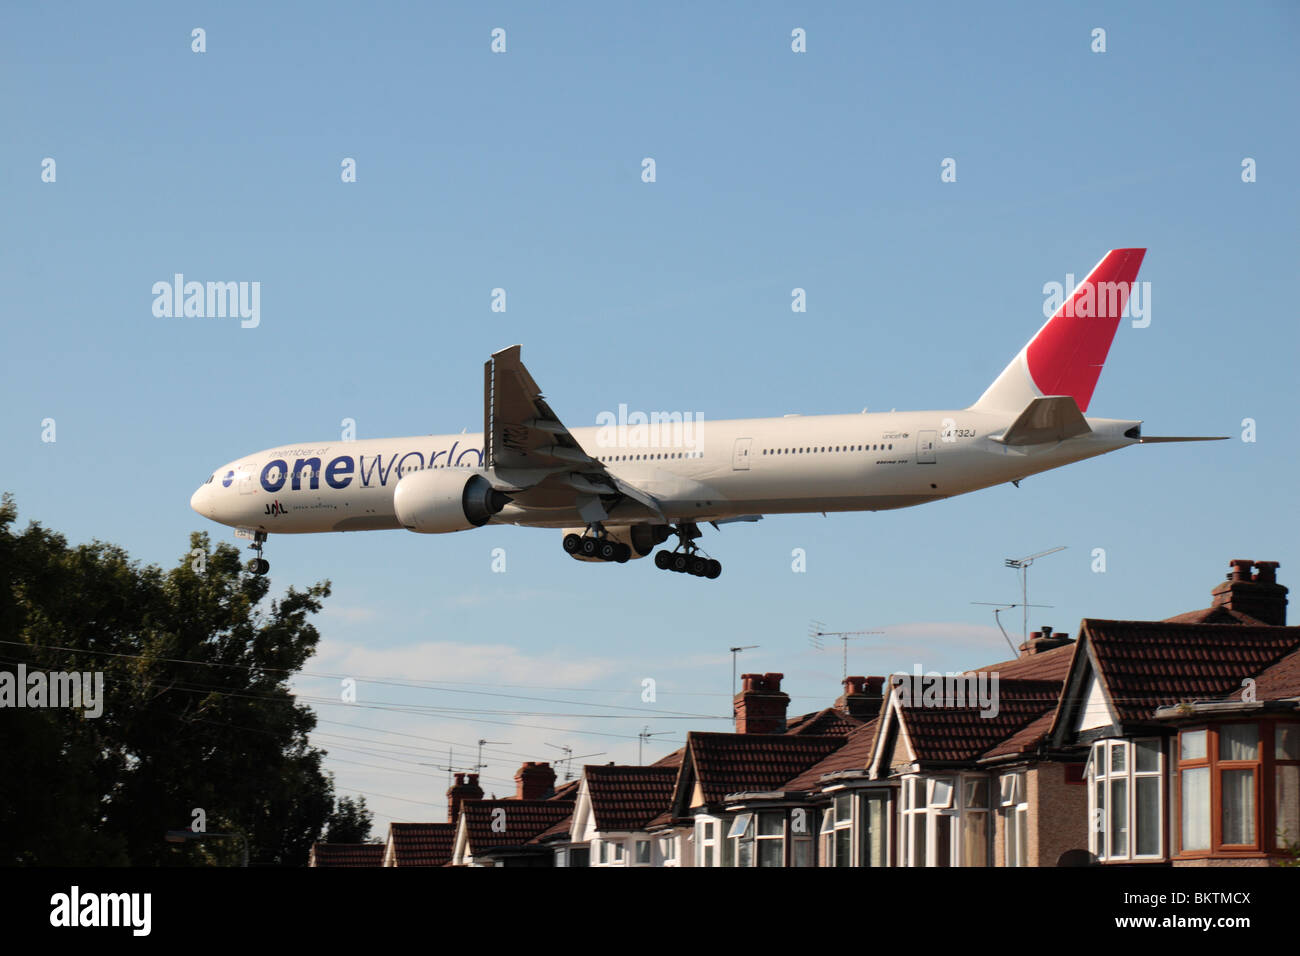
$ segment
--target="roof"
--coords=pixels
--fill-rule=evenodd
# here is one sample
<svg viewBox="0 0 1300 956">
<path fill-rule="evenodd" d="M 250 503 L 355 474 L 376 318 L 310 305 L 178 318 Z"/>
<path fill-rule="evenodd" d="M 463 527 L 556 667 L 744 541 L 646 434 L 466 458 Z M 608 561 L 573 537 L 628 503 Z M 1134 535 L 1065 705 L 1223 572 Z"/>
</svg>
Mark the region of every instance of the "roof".
<svg viewBox="0 0 1300 956">
<path fill-rule="evenodd" d="M 597 830 L 609 832 L 639 830 L 670 806 L 678 771 L 675 767 L 610 766 L 585 766 L 584 771 Z"/>
<path fill-rule="evenodd" d="M 706 803 L 720 803 L 728 793 L 772 791 L 842 746 L 845 738 L 838 736 L 737 734 L 702 732 L 689 732 L 687 746 L 694 775 Z"/>
<path fill-rule="evenodd" d="M 311 847 L 309 866 L 324 867 L 382 867 L 385 845 L 381 843 L 335 843 L 317 842 Z"/>
<path fill-rule="evenodd" d="M 978 668 L 982 672 L 997 673 L 1000 680 L 1013 679 L 1064 681 L 1069 671 L 1074 653 L 1079 642 L 1073 640 L 1068 644 L 1035 654 L 1021 656 L 1011 660 Z"/>
<path fill-rule="evenodd" d="M 1192 623 L 1196 624 L 1213 623 L 1235 624 L 1251 626 L 1267 626 L 1264 622 L 1240 611 L 1231 609 L 1223 605 L 1184 613 L 1165 619 L 1164 623 Z"/>
<path fill-rule="evenodd" d="M 1300 697 L 1300 650 L 1288 655 L 1259 674 L 1256 679 L 1255 694 L 1257 700 L 1262 701 L 1287 699 Z M 1229 695 L 1229 700 L 1241 700 L 1245 687 L 1240 687 Z"/>
<path fill-rule="evenodd" d="M 841 711 L 834 707 L 829 707 L 822 710 L 792 718 L 787 723 L 786 734 L 795 735 L 846 736 L 861 725 L 864 721 Z"/>
<path fill-rule="evenodd" d="M 1000 675 L 996 693 L 997 711 L 985 717 L 978 703 L 965 706 L 926 706 L 919 700 L 899 705 L 912 751 L 917 761 L 959 762 L 972 760 L 991 750 L 1032 723 L 1055 709 L 1062 685 L 1061 681 L 1008 679 Z"/>
<path fill-rule="evenodd" d="M 659 767 L 679 767 L 681 764 L 685 747 L 676 750 L 651 764 L 650 766 Z"/>
<path fill-rule="evenodd" d="M 494 848 L 524 845 L 572 815 L 572 800 L 522 800 L 512 799 L 464 801 L 461 806 L 461 814 L 467 829 L 470 854 L 478 856 Z"/>
<path fill-rule="evenodd" d="M 1023 754 L 1035 751 L 1039 743 L 1046 737 L 1052 726 L 1055 710 L 1050 710 L 984 753 L 983 759 Z"/>
<path fill-rule="evenodd" d="M 1151 721 L 1157 707 L 1172 703 L 1220 698 L 1239 690 L 1244 677 L 1259 677 L 1300 647 L 1300 627 L 1244 626 L 1240 624 L 1199 624 L 1085 619 L 1082 626 L 1112 705 L 1122 723 Z M 1270 678 L 1270 684 L 1282 688 L 1292 686 L 1292 672 L 1283 668 Z M 1268 692 L 1256 687 L 1261 698 Z"/>
<path fill-rule="evenodd" d="M 787 791 L 809 791 L 817 788 L 821 777 L 825 774 L 849 770 L 866 770 L 874 743 L 878 719 L 873 719 L 855 728 L 848 736 L 841 747 L 784 784 L 781 789 Z"/>
<path fill-rule="evenodd" d="M 452 860 L 455 838 L 455 826 L 450 823 L 396 823 L 390 823 L 388 840 L 393 846 L 394 866 L 441 866 Z"/>
</svg>

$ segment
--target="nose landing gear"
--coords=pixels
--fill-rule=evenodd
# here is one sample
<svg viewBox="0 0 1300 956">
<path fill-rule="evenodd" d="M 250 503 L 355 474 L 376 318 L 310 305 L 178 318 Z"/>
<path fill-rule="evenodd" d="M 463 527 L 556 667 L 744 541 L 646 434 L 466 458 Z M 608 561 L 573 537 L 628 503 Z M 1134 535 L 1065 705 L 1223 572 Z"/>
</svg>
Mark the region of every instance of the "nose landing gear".
<svg viewBox="0 0 1300 956">
<path fill-rule="evenodd" d="M 254 542 L 250 547 L 258 556 L 249 563 L 249 569 L 255 576 L 262 576 L 268 573 L 270 565 L 262 556 L 264 544 L 267 538 L 267 532 L 257 530 L 254 534 Z"/>
</svg>

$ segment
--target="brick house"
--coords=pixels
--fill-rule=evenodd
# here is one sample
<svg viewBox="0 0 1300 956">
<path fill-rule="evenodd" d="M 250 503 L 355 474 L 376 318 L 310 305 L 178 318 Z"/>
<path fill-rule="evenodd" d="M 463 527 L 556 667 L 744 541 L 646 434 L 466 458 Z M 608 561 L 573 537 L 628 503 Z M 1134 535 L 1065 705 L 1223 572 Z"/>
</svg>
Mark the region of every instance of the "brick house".
<svg viewBox="0 0 1300 956">
<path fill-rule="evenodd" d="M 1300 842 L 1300 628 L 1285 626 L 1287 589 L 1276 582 L 1277 562 L 1235 560 L 1226 581 L 1214 589 L 1212 607 L 1156 622 L 1084 620 L 1079 646 L 1050 734 L 1053 747 L 1073 747 L 1087 755 L 1088 848 L 1102 864 L 1267 865 L 1283 858 L 1288 845 Z"/>
</svg>

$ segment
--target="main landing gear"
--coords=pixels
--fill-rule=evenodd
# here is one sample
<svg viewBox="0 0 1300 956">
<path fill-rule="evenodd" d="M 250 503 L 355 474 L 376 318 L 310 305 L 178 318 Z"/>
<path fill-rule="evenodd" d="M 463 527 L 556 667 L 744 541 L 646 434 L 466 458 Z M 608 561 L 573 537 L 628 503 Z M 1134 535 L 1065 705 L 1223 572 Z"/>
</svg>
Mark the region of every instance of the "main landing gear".
<svg viewBox="0 0 1300 956">
<path fill-rule="evenodd" d="M 624 563 L 631 558 L 631 546 L 612 539 L 598 522 L 588 527 L 588 533 L 581 535 L 570 533 L 563 538 L 563 547 L 565 552 L 575 557 Z"/>
<path fill-rule="evenodd" d="M 270 565 L 262 556 L 264 544 L 267 538 L 267 532 L 257 530 L 254 534 L 254 543 L 250 546 L 257 556 L 249 565 L 250 571 L 258 577 L 268 573 Z"/>
<path fill-rule="evenodd" d="M 721 562 L 702 554 L 693 541 L 702 534 L 694 523 L 683 523 L 676 526 L 673 530 L 679 539 L 679 544 L 671 551 L 658 551 L 655 556 L 655 565 L 662 570 L 669 570 L 679 573 L 688 573 L 694 576 L 715 579 L 720 576 L 722 569 Z"/>
</svg>

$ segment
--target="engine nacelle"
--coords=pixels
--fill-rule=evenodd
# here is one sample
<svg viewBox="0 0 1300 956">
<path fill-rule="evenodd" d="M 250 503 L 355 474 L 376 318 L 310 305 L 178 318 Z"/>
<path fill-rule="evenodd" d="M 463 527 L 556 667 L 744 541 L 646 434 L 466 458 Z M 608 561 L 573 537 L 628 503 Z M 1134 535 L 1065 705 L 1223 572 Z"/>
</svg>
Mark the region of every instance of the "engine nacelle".
<svg viewBox="0 0 1300 956">
<path fill-rule="evenodd" d="M 510 496 L 494 490 L 482 471 L 467 472 L 461 469 L 429 469 L 407 474 L 399 480 L 394 491 L 394 511 L 403 528 L 422 533 L 447 533 L 481 527 L 510 502 Z"/>
<path fill-rule="evenodd" d="M 627 545 L 631 551 L 630 558 L 635 559 L 644 557 L 651 553 L 657 545 L 663 543 L 671 533 L 668 525 L 648 525 L 642 524 L 626 526 L 606 526 L 605 530 L 609 538 Z M 563 528 L 563 535 L 571 534 L 584 535 L 586 528 Z M 598 560 L 585 557 L 580 554 L 571 555 L 580 560 Z"/>
</svg>

